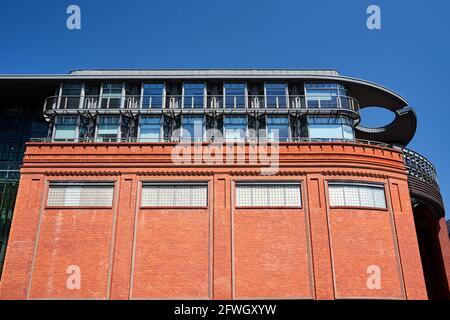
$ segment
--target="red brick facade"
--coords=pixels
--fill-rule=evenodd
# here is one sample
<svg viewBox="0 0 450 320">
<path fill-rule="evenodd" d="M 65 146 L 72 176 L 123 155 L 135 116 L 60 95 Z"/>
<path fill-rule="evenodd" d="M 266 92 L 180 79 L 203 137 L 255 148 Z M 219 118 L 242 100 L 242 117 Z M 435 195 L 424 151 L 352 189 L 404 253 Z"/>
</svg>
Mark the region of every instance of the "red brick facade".
<svg viewBox="0 0 450 320">
<path fill-rule="evenodd" d="M 402 154 L 393 149 L 354 143 L 282 143 L 279 148 L 279 171 L 273 175 L 262 175 L 257 164 L 216 163 L 174 164 L 171 159 L 173 144 L 141 144 L 111 143 L 86 144 L 30 143 L 26 151 L 4 270 L 0 285 L 0 299 L 55 299 L 68 298 L 111 299 L 245 299 L 252 298 L 335 299 L 356 298 L 423 299 L 427 297 Z M 146 181 L 202 181 L 208 184 L 208 206 L 196 208 L 143 208 L 139 205 L 141 183 Z M 46 201 L 49 181 L 92 181 L 115 181 L 113 206 L 109 208 L 46 208 Z M 235 182 L 248 181 L 293 181 L 301 183 L 302 208 L 235 208 Z M 326 183 L 337 180 L 384 183 L 388 209 L 330 208 Z M 81 289 L 68 289 L 66 285 L 69 265 L 79 265 L 81 273 Z M 379 266 L 381 273 L 381 289 L 368 288 L 368 267 L 372 265 Z M 233 153 L 248 157 L 252 152 L 252 146 L 234 147 Z M 208 151 L 211 146 L 206 144 L 195 148 L 194 153 Z"/>
</svg>

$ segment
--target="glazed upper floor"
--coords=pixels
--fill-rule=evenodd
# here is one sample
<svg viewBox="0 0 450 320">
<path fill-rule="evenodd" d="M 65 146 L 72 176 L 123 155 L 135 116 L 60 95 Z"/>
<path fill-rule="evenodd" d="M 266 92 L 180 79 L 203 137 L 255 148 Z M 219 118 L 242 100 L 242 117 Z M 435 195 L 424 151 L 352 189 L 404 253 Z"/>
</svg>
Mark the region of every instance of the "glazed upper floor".
<svg viewBox="0 0 450 320">
<path fill-rule="evenodd" d="M 247 69 L 169 69 L 167 70 L 86 70 L 74 71 L 67 75 L 42 75 L 0 76 L 0 91 L 10 94 L 16 92 L 14 98 L 8 98 L 14 103 L 22 103 L 36 105 L 38 96 L 47 118 L 53 121 L 57 115 L 82 113 L 87 115 L 118 114 L 138 115 L 155 113 L 172 114 L 230 113 L 258 115 L 277 112 L 289 114 L 323 116 L 331 115 L 346 116 L 354 120 L 356 138 L 406 146 L 413 137 L 416 126 L 416 117 L 414 111 L 400 95 L 382 86 L 363 80 L 341 76 L 336 71 L 328 70 Z M 377 128 L 365 128 L 360 123 L 360 109 L 374 106 L 388 109 L 396 115 L 393 122 L 385 126 Z M 25 89 L 20 91 L 21 85 Z"/>
</svg>

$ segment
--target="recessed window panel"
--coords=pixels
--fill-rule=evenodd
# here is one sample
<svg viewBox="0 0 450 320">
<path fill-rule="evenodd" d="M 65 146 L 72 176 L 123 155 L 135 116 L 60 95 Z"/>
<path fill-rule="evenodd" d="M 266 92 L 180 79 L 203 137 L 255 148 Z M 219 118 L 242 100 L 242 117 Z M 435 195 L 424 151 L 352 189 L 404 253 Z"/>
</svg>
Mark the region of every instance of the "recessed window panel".
<svg viewBox="0 0 450 320">
<path fill-rule="evenodd" d="M 230 141 L 241 141 L 245 140 L 246 136 L 247 126 L 247 116 L 225 116 L 223 122 L 224 130 L 224 134 L 225 140 Z"/>
<path fill-rule="evenodd" d="M 102 97 L 101 95 L 102 100 L 101 107 L 104 108 L 120 108 L 122 103 L 122 91 L 123 87 L 124 87 L 122 83 L 103 83 L 102 86 Z"/>
<path fill-rule="evenodd" d="M 301 207 L 302 204 L 301 199 L 300 183 L 236 183 L 236 206 L 241 207 Z"/>
<path fill-rule="evenodd" d="M 97 135 L 96 140 L 100 142 L 110 142 L 117 141 L 119 133 L 119 120 L 120 120 L 119 116 L 99 116 L 98 118 L 97 131 Z"/>
<path fill-rule="evenodd" d="M 65 83 L 63 84 L 62 84 L 60 101 L 59 102 L 59 108 L 62 109 L 78 109 L 80 105 L 80 100 L 83 84 L 81 83 Z"/>
<path fill-rule="evenodd" d="M 265 83 L 266 106 L 266 108 L 286 108 L 287 102 L 287 84 L 283 83 Z"/>
<path fill-rule="evenodd" d="M 184 83 L 183 86 L 183 94 L 184 92 L 183 101 L 183 107 L 186 108 L 203 108 L 205 103 L 205 94 L 206 84 L 202 83 Z"/>
<path fill-rule="evenodd" d="M 309 138 L 315 139 L 334 140 L 354 140 L 355 138 L 352 120 L 348 118 L 344 117 L 308 117 L 308 130 Z"/>
<path fill-rule="evenodd" d="M 267 116 L 266 124 L 267 126 L 267 139 L 273 141 L 286 141 L 290 138 L 289 131 L 289 120 L 287 116 Z"/>
<path fill-rule="evenodd" d="M 56 183 L 50 184 L 48 193 L 47 206 L 77 207 L 82 206 L 112 206 L 114 185 L 111 183 L 95 183 L 87 182 L 85 183 Z"/>
<path fill-rule="evenodd" d="M 314 83 L 310 84 L 305 84 L 305 91 L 307 106 L 309 108 L 330 108 L 347 107 L 342 104 L 344 103 L 348 104 L 347 93 L 345 87 L 339 84 Z"/>
<path fill-rule="evenodd" d="M 225 106 L 227 108 L 245 108 L 246 106 L 246 84 L 244 83 L 226 83 L 224 84 Z"/>
<path fill-rule="evenodd" d="M 143 85 L 143 102 L 142 107 L 145 108 L 162 108 L 163 106 L 164 90 L 164 84 L 162 83 L 148 83 Z"/>
<path fill-rule="evenodd" d="M 142 188 L 142 193 L 141 202 L 142 206 L 152 207 L 156 207 L 160 206 L 165 207 L 203 207 L 207 206 L 207 195 L 208 191 L 207 184 L 188 184 L 178 183 L 170 184 L 144 184 Z"/>
<path fill-rule="evenodd" d="M 162 116 L 141 116 L 139 124 L 139 137 L 140 141 L 145 142 L 156 142 L 161 141 Z"/>
<path fill-rule="evenodd" d="M 205 120 L 203 116 L 183 116 L 182 123 L 182 140 L 189 141 L 194 141 L 199 142 L 203 141 L 204 136 Z"/>
<path fill-rule="evenodd" d="M 330 183 L 328 187 L 329 193 L 330 205 L 336 207 L 340 206 L 357 207 L 377 208 L 386 209 L 386 202 L 384 190 L 384 187 L 380 185 L 360 184 Z"/>
<path fill-rule="evenodd" d="M 56 119 L 54 131 L 54 140 L 57 141 L 74 141 L 77 137 L 77 117 L 75 116 L 58 116 Z"/>
</svg>

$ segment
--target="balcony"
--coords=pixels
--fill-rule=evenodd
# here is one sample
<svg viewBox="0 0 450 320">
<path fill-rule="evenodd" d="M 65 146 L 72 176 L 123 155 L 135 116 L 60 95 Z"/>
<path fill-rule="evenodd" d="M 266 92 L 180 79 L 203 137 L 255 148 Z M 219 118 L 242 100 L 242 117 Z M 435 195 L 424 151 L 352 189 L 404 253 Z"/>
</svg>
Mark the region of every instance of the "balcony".
<svg viewBox="0 0 450 320">
<path fill-rule="evenodd" d="M 290 111 L 298 111 L 313 114 L 325 114 L 342 113 L 347 114 L 355 119 L 359 119 L 359 102 L 353 98 L 345 96 L 321 96 L 305 95 L 274 96 L 262 95 L 242 96 L 220 95 L 188 96 L 177 95 L 157 96 L 129 95 L 125 96 L 53 96 L 46 99 L 43 112 L 48 115 L 62 113 L 73 113 L 95 111 L 102 113 L 119 113 L 124 110 L 142 113 L 152 113 L 164 111 L 176 111 L 194 113 L 208 111 L 229 111 L 244 112 L 252 110 L 289 112 Z"/>
<path fill-rule="evenodd" d="M 433 207 L 438 214 L 443 215 L 445 211 L 442 196 L 440 192 L 436 170 L 430 161 L 421 155 L 408 149 L 403 149 L 403 156 L 408 175 L 408 181 L 411 194 L 418 201 L 423 202 L 427 205 Z"/>
</svg>

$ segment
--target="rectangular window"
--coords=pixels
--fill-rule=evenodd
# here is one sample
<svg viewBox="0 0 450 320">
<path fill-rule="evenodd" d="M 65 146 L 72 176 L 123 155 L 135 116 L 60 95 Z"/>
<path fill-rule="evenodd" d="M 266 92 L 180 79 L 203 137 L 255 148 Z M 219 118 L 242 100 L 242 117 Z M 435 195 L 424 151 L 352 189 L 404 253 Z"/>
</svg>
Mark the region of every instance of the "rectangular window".
<svg viewBox="0 0 450 320">
<path fill-rule="evenodd" d="M 77 138 L 77 116 L 57 116 L 54 131 L 54 141 L 75 141 Z"/>
<path fill-rule="evenodd" d="M 225 106 L 227 108 L 245 108 L 246 106 L 246 84 L 244 83 L 226 83 L 224 84 Z"/>
<path fill-rule="evenodd" d="M 114 183 L 98 183 L 87 182 L 83 183 L 51 183 L 49 187 L 47 206 L 77 207 L 82 206 L 108 206 L 108 207 L 112 206 L 114 186 Z"/>
<path fill-rule="evenodd" d="M 264 84 L 265 88 L 266 104 L 266 108 L 286 108 L 287 102 L 287 84 L 283 83 L 266 83 Z"/>
<path fill-rule="evenodd" d="M 301 207 L 302 203 L 301 198 L 301 188 L 300 183 L 236 183 L 236 206 L 241 207 Z"/>
<path fill-rule="evenodd" d="M 124 87 L 123 83 L 103 83 L 102 85 L 101 106 L 103 108 L 120 108 L 122 104 L 123 88 Z"/>
<path fill-rule="evenodd" d="M 119 124 L 120 116 L 98 116 L 97 131 L 96 141 L 101 142 L 112 142 L 116 141 L 119 137 Z"/>
<path fill-rule="evenodd" d="M 164 84 L 162 83 L 148 83 L 143 85 L 143 103 L 142 107 L 145 109 L 146 108 L 161 108 L 163 107 L 164 97 Z"/>
<path fill-rule="evenodd" d="M 139 124 L 139 137 L 140 141 L 145 142 L 157 142 L 161 141 L 162 116 L 141 116 Z"/>
<path fill-rule="evenodd" d="M 206 84 L 202 83 L 183 83 L 183 108 L 204 108 L 205 100 L 205 96 Z"/>
<path fill-rule="evenodd" d="M 308 128 L 309 138 L 315 139 L 336 140 L 354 140 L 355 138 L 352 120 L 348 118 L 344 117 L 308 117 Z"/>
<path fill-rule="evenodd" d="M 182 140 L 187 141 L 194 141 L 199 142 L 203 141 L 205 124 L 205 120 L 203 116 L 183 116 L 182 123 Z"/>
<path fill-rule="evenodd" d="M 59 106 L 60 109 L 78 109 L 80 105 L 80 100 L 83 84 L 81 83 L 63 83 L 61 89 L 61 94 Z"/>
<path fill-rule="evenodd" d="M 329 191 L 330 203 L 331 206 L 339 206 L 360 207 L 377 208 L 386 209 L 386 203 L 384 187 L 380 185 L 358 184 L 330 183 L 328 187 Z"/>
<path fill-rule="evenodd" d="M 247 128 L 247 116 L 228 116 L 228 115 L 224 117 L 223 126 L 224 124 L 224 137 L 226 141 L 245 141 Z"/>
<path fill-rule="evenodd" d="M 160 206 L 165 207 L 207 207 L 207 195 L 208 191 L 207 184 L 188 184 L 172 183 L 164 184 L 144 184 L 142 188 L 141 206 L 156 207 Z"/>
<path fill-rule="evenodd" d="M 267 116 L 267 139 L 271 141 L 287 141 L 289 138 L 289 120 L 287 116 Z"/>
<path fill-rule="evenodd" d="M 344 86 L 338 84 L 316 83 L 306 83 L 305 86 L 305 91 L 307 106 L 309 108 L 337 108 L 341 106 L 341 102 L 347 102 L 347 92 Z"/>
</svg>

